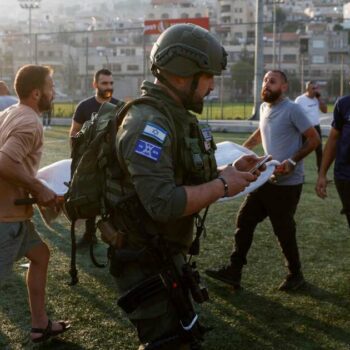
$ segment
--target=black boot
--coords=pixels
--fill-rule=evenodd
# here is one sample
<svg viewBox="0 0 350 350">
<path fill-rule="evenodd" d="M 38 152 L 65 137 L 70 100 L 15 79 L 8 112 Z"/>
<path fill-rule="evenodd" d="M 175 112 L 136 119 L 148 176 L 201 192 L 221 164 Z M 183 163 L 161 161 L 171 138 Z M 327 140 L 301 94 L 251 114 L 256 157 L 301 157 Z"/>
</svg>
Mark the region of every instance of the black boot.
<svg viewBox="0 0 350 350">
<path fill-rule="evenodd" d="M 280 285 L 278 288 L 281 291 L 295 291 L 299 289 L 305 285 L 306 284 L 305 280 L 301 271 L 299 271 L 295 273 L 289 273 L 284 280 Z"/>
<path fill-rule="evenodd" d="M 205 273 L 210 277 L 228 284 L 234 287 L 235 291 L 241 289 L 241 284 L 240 286 L 242 272 L 242 268 L 238 268 L 235 266 L 231 265 L 224 266 L 220 268 L 215 270 L 209 269 L 205 270 Z"/>
</svg>

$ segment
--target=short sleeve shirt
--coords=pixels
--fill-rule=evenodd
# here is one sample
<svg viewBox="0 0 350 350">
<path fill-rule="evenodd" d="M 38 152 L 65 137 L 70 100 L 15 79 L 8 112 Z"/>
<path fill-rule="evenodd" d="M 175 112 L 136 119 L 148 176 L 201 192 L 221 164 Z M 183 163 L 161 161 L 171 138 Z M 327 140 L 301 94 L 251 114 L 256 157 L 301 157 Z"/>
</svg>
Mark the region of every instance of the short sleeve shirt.
<svg viewBox="0 0 350 350">
<path fill-rule="evenodd" d="M 25 105 L 19 104 L 10 107 L 0 115 L 0 152 L 4 153 L 14 161 L 22 164 L 26 172 L 32 176 L 36 175 L 39 165 L 42 153 L 43 139 L 43 128 L 36 111 Z M 33 214 L 33 210 L 31 205 L 17 206 L 14 205 L 14 200 L 20 198 L 27 198 L 28 194 L 24 189 L 19 187 L 15 184 L 4 180 L 0 178 L 0 222 L 9 222 L 22 221 L 30 218 Z"/>
<path fill-rule="evenodd" d="M 344 96 L 336 101 L 334 108 L 332 126 L 334 128 L 340 132 L 340 136 L 337 141 L 336 148 L 336 155 L 334 169 L 334 175 L 336 179 L 350 181 L 350 96 Z"/>
<path fill-rule="evenodd" d="M 315 125 L 319 125 L 320 123 L 319 119 L 320 119 L 319 101 L 316 97 L 312 98 L 309 97 L 304 94 L 302 95 L 297 97 L 295 101 L 298 104 L 302 107 L 306 115 L 309 119 L 313 126 Z"/>
<path fill-rule="evenodd" d="M 302 134 L 309 128 L 313 126 L 300 106 L 286 98 L 285 98 L 277 104 L 271 106 L 267 103 L 263 103 L 260 108 L 260 130 L 265 154 L 271 154 L 272 158 L 281 162 L 293 156 L 302 146 Z M 294 185 L 303 183 L 304 179 L 304 172 L 303 161 L 299 161 L 291 174 L 279 177 L 276 185 Z"/>
<path fill-rule="evenodd" d="M 92 113 L 97 113 L 99 110 L 102 104 L 97 101 L 94 95 L 91 97 L 86 99 L 80 102 L 77 106 L 73 116 L 73 120 L 79 124 L 83 124 L 87 121 L 91 119 Z M 112 98 L 109 103 L 116 104 L 120 101 L 112 97 Z"/>
</svg>

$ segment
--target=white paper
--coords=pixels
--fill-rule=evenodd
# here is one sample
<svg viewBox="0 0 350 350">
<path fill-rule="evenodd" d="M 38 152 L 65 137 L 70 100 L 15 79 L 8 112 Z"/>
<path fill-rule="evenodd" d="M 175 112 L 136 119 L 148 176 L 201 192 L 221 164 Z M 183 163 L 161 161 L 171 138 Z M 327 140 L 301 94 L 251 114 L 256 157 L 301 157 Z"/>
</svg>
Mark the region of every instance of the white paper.
<svg viewBox="0 0 350 350">
<path fill-rule="evenodd" d="M 256 155 L 254 152 L 244 147 L 233 142 L 225 141 L 217 144 L 217 149 L 215 152 L 215 156 L 217 163 L 218 167 L 225 165 L 231 164 L 241 156 L 244 155 Z M 276 160 L 272 160 L 266 163 L 266 170 L 262 172 L 255 182 L 250 183 L 250 185 L 243 191 L 232 197 L 222 198 L 217 201 L 220 202 L 230 200 L 247 194 L 255 190 L 267 182 L 273 173 L 276 166 L 280 163 Z"/>
</svg>

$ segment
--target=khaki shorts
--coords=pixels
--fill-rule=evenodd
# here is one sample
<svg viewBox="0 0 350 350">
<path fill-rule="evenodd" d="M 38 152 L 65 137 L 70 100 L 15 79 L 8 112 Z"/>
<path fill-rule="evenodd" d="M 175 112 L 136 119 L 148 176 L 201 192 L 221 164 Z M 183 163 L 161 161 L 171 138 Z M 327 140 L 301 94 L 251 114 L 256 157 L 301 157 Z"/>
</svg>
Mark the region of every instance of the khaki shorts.
<svg viewBox="0 0 350 350">
<path fill-rule="evenodd" d="M 43 242 L 35 229 L 34 224 L 28 220 L 21 222 L 0 222 L 0 285 L 11 272 L 15 261 L 23 257 L 33 248 Z"/>
</svg>

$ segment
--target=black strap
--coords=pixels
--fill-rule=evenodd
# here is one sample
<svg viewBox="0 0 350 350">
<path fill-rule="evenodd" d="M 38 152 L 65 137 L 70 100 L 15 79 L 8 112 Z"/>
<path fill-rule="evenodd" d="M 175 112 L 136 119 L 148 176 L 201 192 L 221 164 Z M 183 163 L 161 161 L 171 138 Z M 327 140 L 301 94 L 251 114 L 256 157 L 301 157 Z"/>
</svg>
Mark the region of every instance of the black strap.
<svg viewBox="0 0 350 350">
<path fill-rule="evenodd" d="M 199 255 L 200 247 L 200 239 L 202 235 L 203 232 L 205 232 L 205 222 L 208 211 L 210 206 L 207 206 L 204 213 L 202 218 L 198 213 L 196 216 L 196 235 L 194 240 L 193 241 L 189 250 L 189 256 L 190 254 L 189 263 L 191 260 L 192 256 L 196 256 Z"/>
<path fill-rule="evenodd" d="M 94 244 L 95 243 L 91 242 L 90 243 L 89 251 L 91 260 L 96 267 L 101 268 L 105 268 L 108 264 L 108 262 L 107 262 L 103 264 L 99 263 L 96 258 L 94 254 Z"/>
<path fill-rule="evenodd" d="M 74 220 L 72 220 L 71 227 L 71 257 L 70 268 L 69 273 L 71 277 L 71 283 L 70 281 L 69 285 L 73 286 L 77 284 L 78 282 L 78 274 L 76 266 L 76 244 L 75 229 L 75 225 L 76 221 Z"/>
</svg>

